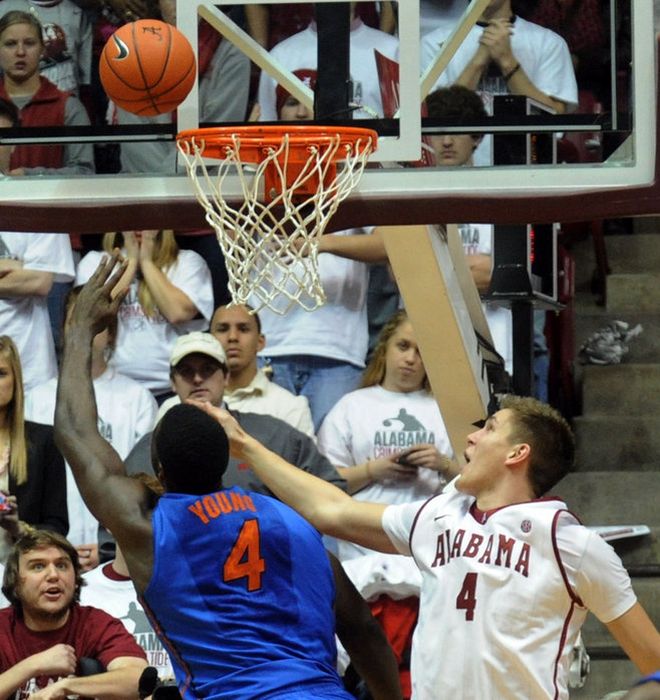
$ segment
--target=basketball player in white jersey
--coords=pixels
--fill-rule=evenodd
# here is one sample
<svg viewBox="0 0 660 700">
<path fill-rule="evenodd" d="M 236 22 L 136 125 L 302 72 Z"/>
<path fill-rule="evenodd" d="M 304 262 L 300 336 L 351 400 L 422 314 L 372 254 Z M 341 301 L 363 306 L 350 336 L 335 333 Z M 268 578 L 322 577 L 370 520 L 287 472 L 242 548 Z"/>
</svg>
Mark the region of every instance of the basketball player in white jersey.
<svg viewBox="0 0 660 700">
<path fill-rule="evenodd" d="M 232 455 L 250 464 L 276 496 L 296 509 L 322 532 L 378 550 L 412 556 L 422 575 L 419 621 L 414 635 L 411 668 L 414 699 L 457 698 L 464 700 L 566 700 L 570 654 L 588 609 L 602 621 L 643 674 L 660 668 L 660 635 L 636 598 L 628 575 L 614 550 L 600 536 L 581 525 L 560 500 L 542 496 L 573 467 L 574 443 L 569 425 L 554 409 L 532 398 L 507 396 L 482 427 L 468 436 L 464 469 L 440 494 L 424 502 L 388 506 L 352 500 L 346 493 L 287 464 L 240 428 L 228 413 L 208 405 L 201 405 L 223 425 L 231 441 Z"/>
</svg>

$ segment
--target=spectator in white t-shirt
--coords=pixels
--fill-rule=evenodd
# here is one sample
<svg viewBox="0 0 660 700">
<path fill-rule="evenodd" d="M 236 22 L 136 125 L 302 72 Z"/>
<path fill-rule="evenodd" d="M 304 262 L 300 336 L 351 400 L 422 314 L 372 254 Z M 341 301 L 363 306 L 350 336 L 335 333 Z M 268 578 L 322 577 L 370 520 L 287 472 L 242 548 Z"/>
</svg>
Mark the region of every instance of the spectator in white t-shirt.
<svg viewBox="0 0 660 700">
<path fill-rule="evenodd" d="M 393 60 L 397 60 L 399 47 L 398 39 L 387 33 L 368 26 L 355 16 L 353 7 L 353 17 L 350 29 L 350 63 L 349 68 L 353 92 L 349 99 L 349 106 L 354 109 L 353 118 L 371 119 L 383 115 L 383 108 L 375 56 L 376 51 Z M 317 69 L 317 45 L 318 35 L 314 21 L 307 28 L 282 41 L 271 49 L 270 55 L 282 67 L 292 72 L 300 68 Z M 275 121 L 282 118 L 278 113 L 276 107 L 276 80 L 263 71 L 260 78 L 257 98 L 261 111 L 261 121 Z"/>
<path fill-rule="evenodd" d="M 150 390 L 159 401 L 171 395 L 169 372 L 169 357 L 172 345 L 180 335 L 207 327 L 213 310 L 213 297 L 210 270 L 201 256 L 191 250 L 180 250 L 171 231 L 130 231 L 104 234 L 103 248 L 106 254 L 119 247 L 129 262 L 120 285 L 121 290 L 129 289 L 120 307 L 118 341 L 112 364 L 123 374 L 136 380 Z M 81 285 L 89 279 L 98 265 L 103 252 L 91 251 L 79 263 L 75 285 Z"/>
<path fill-rule="evenodd" d="M 9 232 L 0 232 L 0 329 L 2 334 L 11 336 L 19 351 L 23 372 L 24 385 L 26 390 L 55 376 L 57 371 L 56 355 L 48 310 L 47 298 L 54 281 L 65 282 L 72 280 L 74 275 L 74 265 L 69 236 L 64 234 Z"/>
</svg>

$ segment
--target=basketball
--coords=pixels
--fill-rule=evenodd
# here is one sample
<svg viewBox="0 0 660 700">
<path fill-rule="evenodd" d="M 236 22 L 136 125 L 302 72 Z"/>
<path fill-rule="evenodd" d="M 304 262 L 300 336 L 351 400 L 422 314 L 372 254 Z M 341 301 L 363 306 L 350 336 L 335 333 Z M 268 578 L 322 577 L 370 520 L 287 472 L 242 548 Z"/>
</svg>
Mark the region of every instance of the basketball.
<svg viewBox="0 0 660 700">
<path fill-rule="evenodd" d="M 158 20 L 142 19 L 122 26 L 108 39 L 101 54 L 99 71 L 102 84 L 107 95 L 119 107 L 139 116 L 152 116 L 171 112 L 186 98 L 196 79 L 196 59 L 189 41 L 176 27 Z"/>
</svg>

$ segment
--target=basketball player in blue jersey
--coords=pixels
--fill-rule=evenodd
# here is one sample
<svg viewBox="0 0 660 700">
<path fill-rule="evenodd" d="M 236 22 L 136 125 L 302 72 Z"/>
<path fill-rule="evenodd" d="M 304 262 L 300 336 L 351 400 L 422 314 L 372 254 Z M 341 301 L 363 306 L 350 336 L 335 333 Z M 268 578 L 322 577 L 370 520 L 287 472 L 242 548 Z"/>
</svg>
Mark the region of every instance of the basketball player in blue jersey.
<svg viewBox="0 0 660 700">
<path fill-rule="evenodd" d="M 92 340 L 116 313 L 123 296 L 111 294 L 124 269 L 115 256 L 103 262 L 80 293 L 66 336 L 59 382 L 55 426 L 56 441 L 72 469 L 81 492 L 90 510 L 114 535 L 123 552 L 133 582 L 154 627 L 169 651 L 183 700 L 198 698 L 242 700 L 323 698 L 343 700 L 350 698 L 337 674 L 333 603 L 335 594 L 332 571 L 318 532 L 287 506 L 274 499 L 237 488 L 222 490 L 222 476 L 228 459 L 228 443 L 224 431 L 213 418 L 192 405 L 174 406 L 156 427 L 152 448 L 154 468 L 166 492 L 156 503 L 144 484 L 126 476 L 120 458 L 98 431 L 90 369 Z M 380 698 L 401 697 L 396 686 L 383 691 Z M 396 665 L 392 663 L 392 676 L 396 682 Z"/>
</svg>

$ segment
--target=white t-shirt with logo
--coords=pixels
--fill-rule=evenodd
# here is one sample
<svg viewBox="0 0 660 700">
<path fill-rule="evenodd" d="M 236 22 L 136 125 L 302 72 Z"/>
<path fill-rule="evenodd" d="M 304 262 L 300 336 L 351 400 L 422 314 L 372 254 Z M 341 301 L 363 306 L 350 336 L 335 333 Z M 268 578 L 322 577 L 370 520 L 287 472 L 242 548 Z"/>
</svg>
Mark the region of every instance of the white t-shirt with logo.
<svg viewBox="0 0 660 700">
<path fill-rule="evenodd" d="M 406 393 L 388 391 L 379 385 L 352 391 L 341 398 L 324 419 L 317 436 L 319 449 L 335 466 L 348 467 L 361 464 L 368 460 L 398 453 L 415 445 L 426 443 L 433 444 L 443 455 L 452 455 L 451 445 L 438 405 L 431 394 L 423 390 Z M 420 468 L 416 479 L 410 482 L 386 483 L 373 482 L 352 496 L 358 500 L 391 504 L 405 503 L 427 498 L 440 490 L 446 482 L 437 471 Z M 362 555 L 371 551 L 351 543 L 339 541 L 338 557 L 343 560 Z"/>
<path fill-rule="evenodd" d="M 183 323 L 170 324 L 158 310 L 154 317 L 147 317 L 138 300 L 138 280 L 134 279 L 128 292 L 119 309 L 117 347 L 111 362 L 119 372 L 140 382 L 156 395 L 170 390 L 169 369 L 170 351 L 178 336 L 207 328 L 214 309 L 213 292 L 210 271 L 204 259 L 194 251 L 180 250 L 176 262 L 164 272 L 169 281 L 187 295 L 202 316 Z M 76 285 L 83 284 L 91 277 L 104 253 L 92 250 L 79 263 L 76 276 Z"/>
<path fill-rule="evenodd" d="M 29 389 L 55 376 L 57 372 L 57 366 L 46 296 L 31 295 L 0 298 L 0 334 L 10 336 L 17 347 L 21 361 L 24 387 Z M 53 273 L 53 282 L 68 282 L 74 278 L 74 263 L 69 236 L 65 234 L 38 233 L 0 232 L 0 260 L 15 260 L 21 262 L 24 270 Z"/>
<path fill-rule="evenodd" d="M 112 368 L 108 368 L 93 384 L 97 407 L 99 432 L 116 450 L 120 458 L 124 459 L 142 436 L 152 430 L 157 410 L 157 404 L 151 393 L 137 382 L 122 375 Z M 67 537 L 74 545 L 97 543 L 98 533 L 98 522 L 87 508 L 81 496 L 70 468 L 67 463 L 67 502 L 69 522 L 69 531 Z M 53 379 L 26 393 L 25 414 L 28 420 L 49 425 L 53 424 L 56 400 L 57 379 Z"/>
<path fill-rule="evenodd" d="M 389 34 L 365 25 L 361 20 L 357 19 L 353 21 L 350 33 L 350 73 L 353 89 L 353 95 L 349 101 L 358 105 L 364 105 L 366 109 L 358 109 L 353 112 L 353 119 L 371 119 L 384 114 L 374 53 L 375 50 L 393 60 L 398 60 L 398 39 Z M 317 69 L 317 42 L 318 36 L 314 22 L 305 29 L 279 43 L 271 49 L 270 54 L 282 67 L 290 71 L 301 69 Z M 260 121 L 277 121 L 279 117 L 276 108 L 276 91 L 277 81 L 262 70 L 259 84 L 257 100 L 261 108 Z"/>
</svg>

